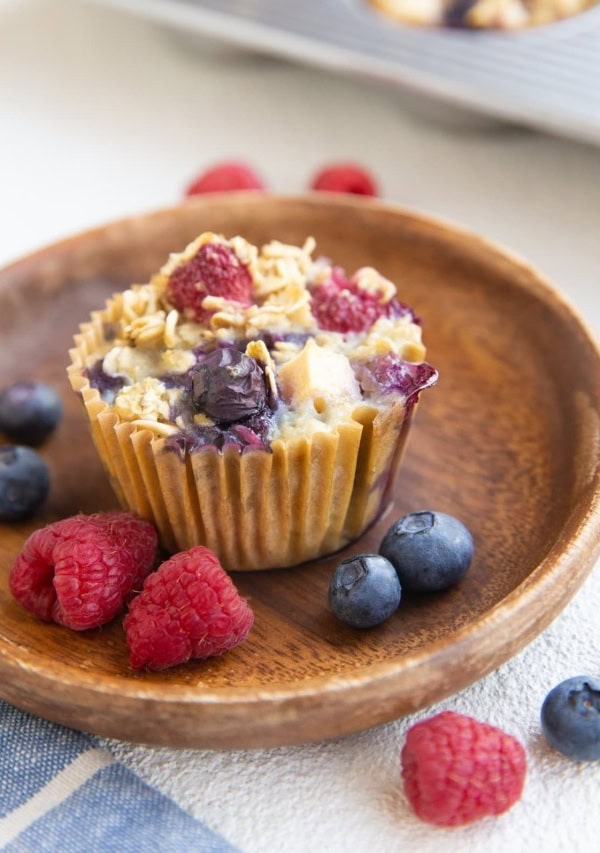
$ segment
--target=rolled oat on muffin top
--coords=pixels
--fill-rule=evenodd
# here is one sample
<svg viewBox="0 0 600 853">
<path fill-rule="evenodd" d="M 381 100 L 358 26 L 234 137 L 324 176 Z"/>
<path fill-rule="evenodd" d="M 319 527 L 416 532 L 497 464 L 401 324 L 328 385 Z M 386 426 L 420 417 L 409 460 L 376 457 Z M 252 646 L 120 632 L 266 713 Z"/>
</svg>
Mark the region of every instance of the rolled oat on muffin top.
<svg viewBox="0 0 600 853">
<path fill-rule="evenodd" d="M 350 276 L 324 258 L 313 259 L 315 241 L 309 237 L 301 248 L 272 241 L 259 249 L 242 238 L 205 233 L 169 260 L 148 284 L 136 285 L 115 296 L 80 329 L 69 370 L 72 386 L 82 394 L 98 450 L 122 503 L 157 523 L 164 546 L 172 551 L 203 543 L 214 549 L 227 568 L 252 569 L 291 565 L 336 550 L 359 535 L 383 507 L 405 440 L 412 412 L 420 391 L 435 382 L 437 372 L 426 362 L 420 324 L 411 309 L 398 299 L 395 285 L 369 266 Z"/>
</svg>

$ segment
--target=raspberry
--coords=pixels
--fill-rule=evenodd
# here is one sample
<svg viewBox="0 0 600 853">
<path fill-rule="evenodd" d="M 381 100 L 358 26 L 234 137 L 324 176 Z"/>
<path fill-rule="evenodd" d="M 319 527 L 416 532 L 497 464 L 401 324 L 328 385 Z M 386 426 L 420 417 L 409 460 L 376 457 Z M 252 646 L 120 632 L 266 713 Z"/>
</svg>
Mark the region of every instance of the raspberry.
<svg viewBox="0 0 600 853">
<path fill-rule="evenodd" d="M 214 192 L 242 190 L 259 190 L 264 189 L 264 184 L 252 168 L 241 162 L 230 161 L 217 164 L 199 175 L 187 188 L 185 192 L 185 196 Z"/>
<path fill-rule="evenodd" d="M 251 303 L 252 279 L 247 268 L 228 245 L 221 243 L 204 243 L 194 257 L 174 270 L 167 285 L 167 294 L 170 301 L 178 310 L 189 314 L 198 322 L 206 322 L 212 314 L 202 307 L 202 302 L 207 295 L 218 296 L 247 305 Z"/>
<path fill-rule="evenodd" d="M 204 546 L 197 546 L 189 550 L 176 554 L 164 563 L 146 580 L 142 593 L 132 601 L 124 623 L 132 667 L 159 670 L 194 659 L 202 659 L 222 654 L 244 640 L 253 625 L 254 615 L 246 600 L 240 597 L 234 584 L 212 551 Z"/>
<path fill-rule="evenodd" d="M 90 516 L 78 515 L 37 530 L 29 537 L 11 569 L 10 586 L 12 593 L 22 606 L 44 621 L 53 621 L 75 630 L 84 630 L 105 624 L 117 614 L 132 591 L 141 586 L 144 578 L 153 567 L 157 549 L 157 534 L 151 524 L 127 512 L 114 512 Z"/>
<path fill-rule="evenodd" d="M 311 311 L 321 329 L 343 333 L 367 331 L 381 316 L 401 316 L 411 313 L 409 309 L 394 298 L 386 303 L 381 303 L 377 296 L 359 287 L 356 281 L 347 278 L 344 270 L 336 266 L 329 279 L 312 288 Z"/>
<path fill-rule="evenodd" d="M 524 748 L 516 739 L 497 728 L 461 714 L 446 711 L 415 725 L 409 730 L 402 752 L 402 774 L 406 796 L 417 816 L 426 822 L 442 826 L 455 826 L 467 824 L 486 816 L 500 814 L 508 810 L 520 797 L 525 779 L 526 759 Z"/>
<path fill-rule="evenodd" d="M 324 168 L 314 176 L 310 185 L 312 190 L 371 196 L 377 196 L 377 187 L 374 179 L 365 169 L 358 165 L 350 163 L 341 163 L 339 164 L 332 164 Z"/>
</svg>

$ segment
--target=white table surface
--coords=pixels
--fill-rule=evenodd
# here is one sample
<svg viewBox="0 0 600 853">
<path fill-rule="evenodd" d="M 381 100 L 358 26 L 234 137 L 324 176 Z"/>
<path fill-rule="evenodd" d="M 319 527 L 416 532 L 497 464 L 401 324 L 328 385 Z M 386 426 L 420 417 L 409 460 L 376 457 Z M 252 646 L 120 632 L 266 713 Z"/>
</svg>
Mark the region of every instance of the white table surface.
<svg viewBox="0 0 600 853">
<path fill-rule="evenodd" d="M 301 191 L 319 164 L 353 158 L 375 171 L 387 199 L 457 222 L 510 248 L 540 268 L 579 310 L 597 336 L 600 331 L 600 150 L 507 126 L 447 120 L 447 111 L 429 107 L 427 118 L 401 95 L 369 83 L 206 46 L 192 53 L 154 26 L 111 10 L 59 0 L 0 0 L 0 264 L 51 241 L 113 218 L 176 202 L 189 179 L 213 161 L 236 156 L 254 164 L 275 192 Z M 538 714 L 544 695 L 558 680 L 576 674 L 600 672 L 600 574 L 597 570 L 554 624 L 517 657 L 490 676 L 433 709 L 452 708 L 502 726 L 522 739 L 529 753 L 529 774 L 523 799 L 508 815 L 461 830 L 436 830 L 419 823 L 407 808 L 399 787 L 399 750 L 410 718 L 343 739 L 300 747 L 244 752 L 177 751 L 111 743 L 118 757 L 246 853 L 269 851 L 443 851 L 598 850 L 600 841 L 600 763 L 577 765 L 548 750 L 539 732 Z"/>
</svg>

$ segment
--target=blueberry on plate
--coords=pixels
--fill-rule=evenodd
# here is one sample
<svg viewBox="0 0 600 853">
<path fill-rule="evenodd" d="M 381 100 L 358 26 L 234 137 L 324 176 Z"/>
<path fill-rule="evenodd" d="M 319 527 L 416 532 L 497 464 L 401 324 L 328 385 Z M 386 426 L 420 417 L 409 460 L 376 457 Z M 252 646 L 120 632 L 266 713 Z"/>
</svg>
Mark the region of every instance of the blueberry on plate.
<svg viewBox="0 0 600 853">
<path fill-rule="evenodd" d="M 550 745 L 568 757 L 583 761 L 600 759 L 600 680 L 587 676 L 580 676 L 570 678 L 560 683 L 549 692 L 541 707 L 541 721 L 543 732 Z"/>
<path fill-rule="evenodd" d="M 4 445 L 0 447 L 0 521 L 18 521 L 31 516 L 47 497 L 50 485 L 48 468 L 45 463 L 35 451 L 27 447 Z"/>
<path fill-rule="evenodd" d="M 464 576 L 473 558 L 474 547 L 472 536 L 464 524 L 454 517 L 441 512 L 421 511 L 408 514 L 395 522 L 387 531 L 380 545 L 379 553 L 393 564 L 398 574 L 402 588 L 423 592 L 430 592 L 443 590 L 456 583 Z"/>
<path fill-rule="evenodd" d="M 0 391 L 0 432 L 15 442 L 35 446 L 41 444 L 55 428 L 62 415 L 62 403 L 58 394 L 50 387 L 40 382 L 18 382 Z"/>
<path fill-rule="evenodd" d="M 355 628 L 367 628 L 376 626 L 384 622 L 398 607 L 401 597 L 401 588 L 396 571 L 388 560 L 376 554 L 363 554 L 342 560 L 334 572 L 329 588 L 329 606 L 337 618 Z"/>
</svg>

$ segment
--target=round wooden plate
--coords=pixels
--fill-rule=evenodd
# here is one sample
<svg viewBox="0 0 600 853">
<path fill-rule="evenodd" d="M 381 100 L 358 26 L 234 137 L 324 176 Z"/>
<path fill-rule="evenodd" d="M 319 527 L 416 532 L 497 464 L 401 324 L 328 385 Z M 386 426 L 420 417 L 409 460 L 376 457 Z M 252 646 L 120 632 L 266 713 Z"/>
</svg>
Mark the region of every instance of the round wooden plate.
<svg viewBox="0 0 600 853">
<path fill-rule="evenodd" d="M 65 404 L 65 419 L 41 452 L 51 467 L 52 491 L 44 511 L 27 524 L 0 527 L 0 696 L 17 706 L 69 726 L 127 740 L 175 746 L 225 748 L 289 744 L 354 732 L 417 710 L 468 685 L 508 659 L 549 624 L 579 588 L 600 549 L 600 354 L 575 314 L 532 269 L 475 236 L 377 202 L 330 196 L 279 198 L 256 194 L 203 197 L 181 206 L 112 224 L 42 250 L 0 272 L 1 386 L 21 378 L 38 378 L 59 389 Z M 274 238 L 297 244 L 314 234 L 319 251 L 350 269 L 373 264 L 398 284 L 400 296 L 423 317 L 429 360 L 440 370 L 439 386 L 424 393 L 392 502 L 382 517 L 347 553 L 375 551 L 388 524 L 406 512 L 431 507 L 462 518 L 475 535 L 476 557 L 468 575 L 455 589 L 431 596 L 406 595 L 397 613 L 382 627 L 361 632 L 342 625 L 327 610 L 327 587 L 338 556 L 296 568 L 235 575 L 235 581 L 256 612 L 255 626 L 245 643 L 221 658 L 184 665 L 162 673 L 134 673 L 129 667 L 120 618 L 104 628 L 80 634 L 35 620 L 10 598 L 8 572 L 28 533 L 43 524 L 74 513 L 108 509 L 117 506 L 90 440 L 84 412 L 65 378 L 66 354 L 79 323 L 114 290 L 145 279 L 173 252 L 204 230 L 243 235 L 256 244 Z"/>
</svg>

